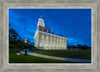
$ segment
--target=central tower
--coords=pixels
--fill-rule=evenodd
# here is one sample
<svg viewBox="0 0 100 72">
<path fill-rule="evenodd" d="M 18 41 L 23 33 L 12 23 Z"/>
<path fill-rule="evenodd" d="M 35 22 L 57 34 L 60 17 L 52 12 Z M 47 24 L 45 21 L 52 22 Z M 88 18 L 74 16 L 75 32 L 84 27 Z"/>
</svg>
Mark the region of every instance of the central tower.
<svg viewBox="0 0 100 72">
<path fill-rule="evenodd" d="M 38 18 L 37 29 L 34 36 L 34 42 L 35 40 L 34 44 L 36 48 L 45 50 L 54 49 L 58 50 L 59 49 L 67 49 L 67 38 L 54 34 L 51 33 L 50 29 L 45 27 L 44 21 L 41 16 L 40 16 L 39 20 Z"/>
<path fill-rule="evenodd" d="M 45 27 L 44 21 L 40 15 L 40 19 L 39 17 L 37 27 L 38 27 L 40 26 Z"/>
</svg>

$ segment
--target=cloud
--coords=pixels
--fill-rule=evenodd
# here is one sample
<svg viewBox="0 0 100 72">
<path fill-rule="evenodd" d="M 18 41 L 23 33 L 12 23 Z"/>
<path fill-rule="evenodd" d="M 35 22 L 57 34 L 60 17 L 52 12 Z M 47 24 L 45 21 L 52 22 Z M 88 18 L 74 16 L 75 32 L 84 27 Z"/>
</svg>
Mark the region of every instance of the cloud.
<svg viewBox="0 0 100 72">
<path fill-rule="evenodd" d="M 43 20 L 44 18 L 45 25 L 46 27 L 51 29 L 51 32 L 53 32 L 58 35 L 61 35 L 62 33 L 63 36 L 68 38 L 68 44 L 71 45 L 76 45 L 78 44 L 91 46 L 91 9 L 10 9 L 9 12 L 9 18 L 10 28 L 12 28 L 16 30 L 20 36 L 24 39 L 24 38 L 28 38 L 31 42 L 34 42 L 33 37 L 35 32 L 37 28 L 38 17 L 39 18 L 41 14 L 42 16 Z"/>
</svg>

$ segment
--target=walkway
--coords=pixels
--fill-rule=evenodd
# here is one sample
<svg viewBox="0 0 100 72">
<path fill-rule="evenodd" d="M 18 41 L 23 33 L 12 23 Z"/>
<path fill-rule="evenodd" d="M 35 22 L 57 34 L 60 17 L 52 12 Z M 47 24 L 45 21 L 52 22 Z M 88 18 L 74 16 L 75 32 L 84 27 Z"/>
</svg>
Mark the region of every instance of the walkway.
<svg viewBox="0 0 100 72">
<path fill-rule="evenodd" d="M 30 55 L 40 57 L 51 59 L 59 60 L 66 61 L 76 62 L 80 62 L 91 63 L 91 60 L 89 59 L 82 59 L 70 58 L 65 58 L 61 57 L 51 56 L 40 54 L 35 53 L 31 52 L 30 53 L 29 49 L 27 53 Z"/>
</svg>

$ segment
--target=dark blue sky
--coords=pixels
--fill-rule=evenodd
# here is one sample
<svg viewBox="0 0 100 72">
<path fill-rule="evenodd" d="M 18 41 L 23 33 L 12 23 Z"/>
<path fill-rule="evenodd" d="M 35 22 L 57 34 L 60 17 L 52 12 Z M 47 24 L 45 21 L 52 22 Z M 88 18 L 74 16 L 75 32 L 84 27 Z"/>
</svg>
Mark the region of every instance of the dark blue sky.
<svg viewBox="0 0 100 72">
<path fill-rule="evenodd" d="M 67 43 L 69 45 L 76 45 L 78 44 L 91 46 L 91 9 L 9 9 L 9 20 L 10 28 L 11 28 L 15 29 L 18 34 L 23 38 L 21 39 L 29 39 L 32 44 L 34 41 L 33 36 L 34 38 L 34 34 L 37 28 L 38 17 L 39 18 L 41 14 L 44 21 L 46 27 L 51 29 L 51 32 L 55 32 L 53 33 L 60 35 L 62 34 L 63 36 L 68 38 Z"/>
</svg>

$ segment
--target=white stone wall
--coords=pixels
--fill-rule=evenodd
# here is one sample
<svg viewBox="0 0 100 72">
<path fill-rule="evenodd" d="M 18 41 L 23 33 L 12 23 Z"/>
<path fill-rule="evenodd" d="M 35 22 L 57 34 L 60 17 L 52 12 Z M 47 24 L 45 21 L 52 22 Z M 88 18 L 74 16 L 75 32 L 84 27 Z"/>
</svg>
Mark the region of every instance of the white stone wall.
<svg viewBox="0 0 100 72">
<path fill-rule="evenodd" d="M 56 35 L 49 33 L 41 31 L 39 31 L 38 27 L 34 36 L 34 40 L 35 42 L 34 43 L 35 47 L 39 48 L 40 49 L 47 49 L 45 50 L 54 49 L 54 50 L 61 49 L 67 49 L 67 38 L 65 38 L 61 36 Z M 43 27 L 45 27 L 44 21 L 41 17 L 40 19 L 39 17 L 37 27 L 40 25 Z"/>
<path fill-rule="evenodd" d="M 40 49 L 47 49 L 45 50 L 54 49 L 54 50 L 61 49 L 67 49 L 67 39 L 63 37 L 52 34 L 44 32 L 39 32 L 35 39 L 35 46 L 38 47 L 37 44 L 38 43 Z M 39 37 L 38 38 L 38 36 L 39 36 Z"/>
</svg>

